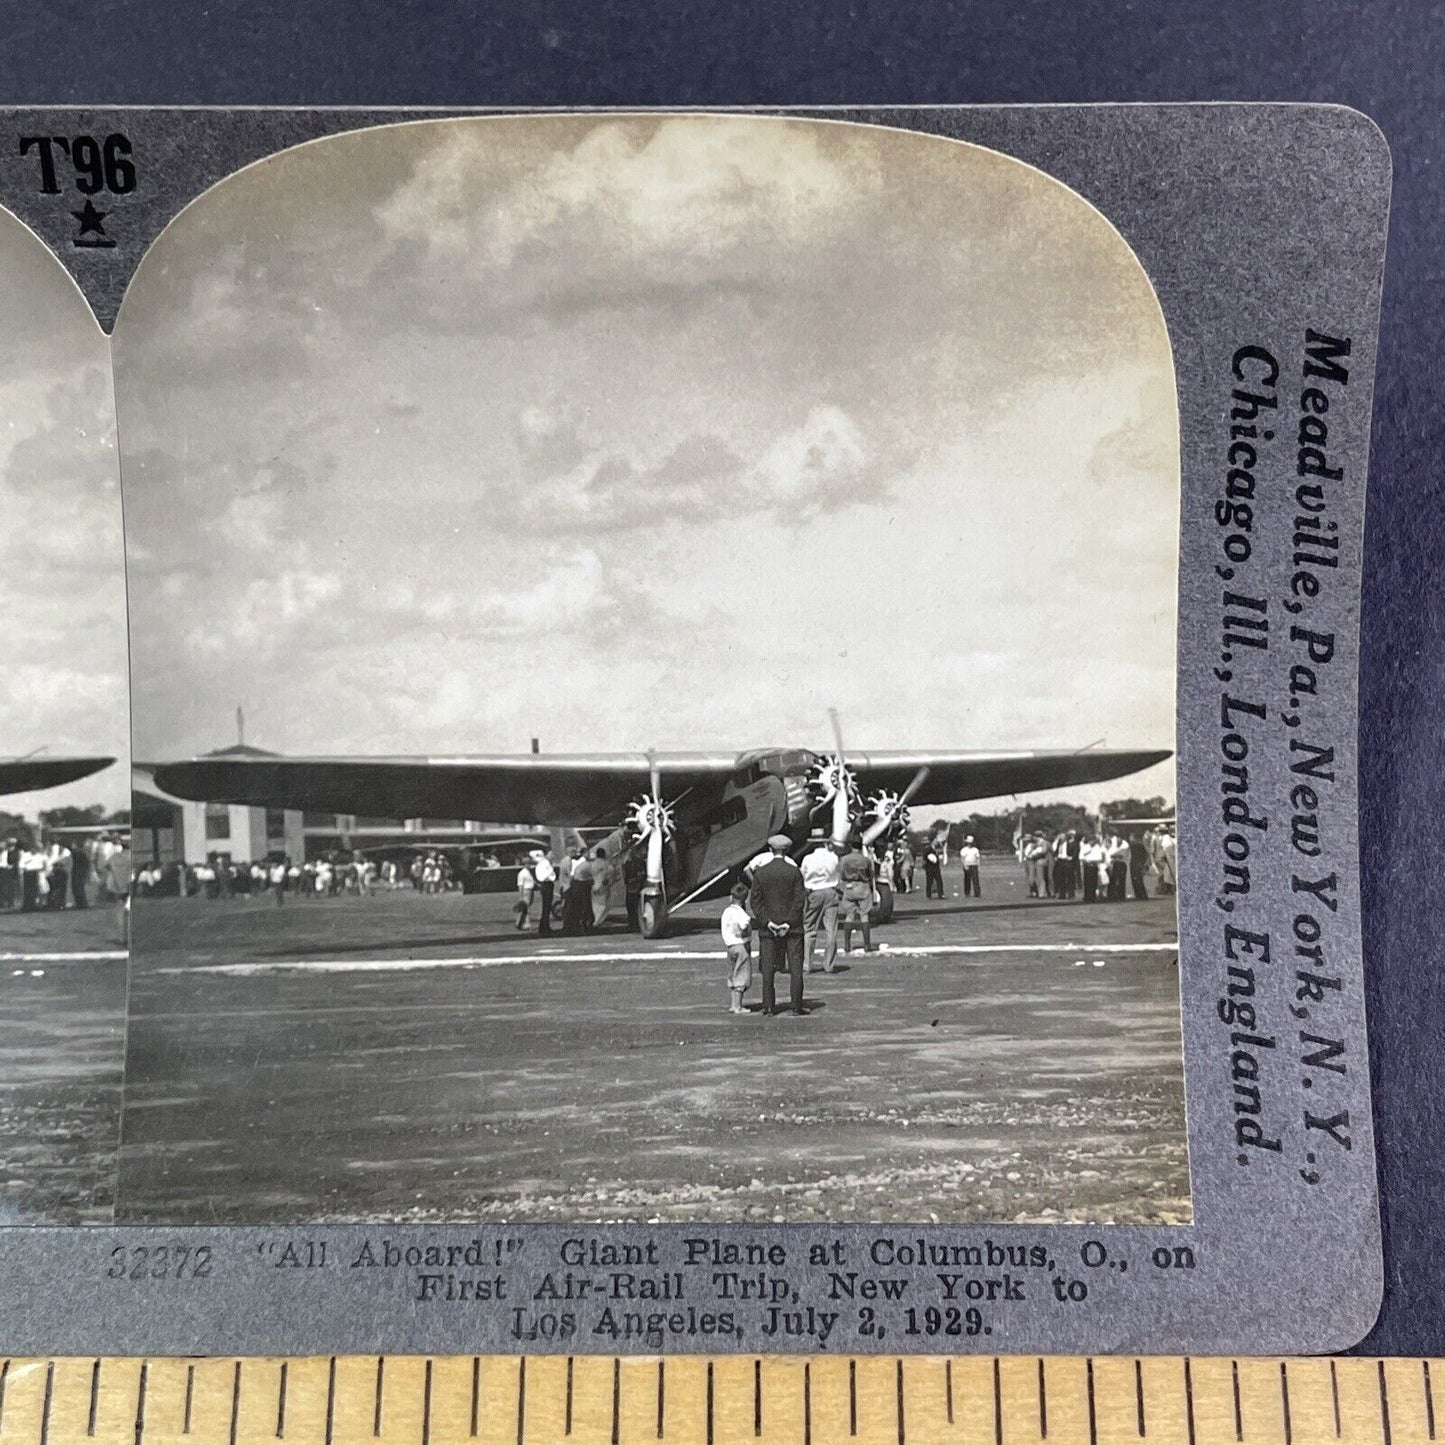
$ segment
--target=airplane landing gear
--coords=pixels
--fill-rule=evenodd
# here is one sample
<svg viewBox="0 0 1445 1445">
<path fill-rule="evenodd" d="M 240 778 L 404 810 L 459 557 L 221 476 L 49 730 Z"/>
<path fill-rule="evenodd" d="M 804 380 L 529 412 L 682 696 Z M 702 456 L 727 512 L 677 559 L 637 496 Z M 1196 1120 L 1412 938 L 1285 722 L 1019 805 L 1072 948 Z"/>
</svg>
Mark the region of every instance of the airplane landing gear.
<svg viewBox="0 0 1445 1445">
<path fill-rule="evenodd" d="M 893 890 L 887 883 L 879 882 L 877 886 L 878 900 L 870 912 L 870 924 L 885 924 L 891 921 L 894 915 L 895 897 Z"/>
<path fill-rule="evenodd" d="M 665 934 L 669 915 L 665 891 L 660 888 L 655 890 L 645 890 L 640 900 L 639 909 L 640 932 L 642 937 L 648 939 L 657 939 Z"/>
</svg>

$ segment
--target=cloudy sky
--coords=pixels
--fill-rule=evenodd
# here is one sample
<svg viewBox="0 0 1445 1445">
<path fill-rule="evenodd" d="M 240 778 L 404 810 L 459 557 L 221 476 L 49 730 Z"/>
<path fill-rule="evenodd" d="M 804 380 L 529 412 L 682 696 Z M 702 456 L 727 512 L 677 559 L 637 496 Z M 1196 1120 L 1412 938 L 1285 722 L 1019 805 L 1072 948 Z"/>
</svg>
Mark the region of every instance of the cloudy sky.
<svg viewBox="0 0 1445 1445">
<path fill-rule="evenodd" d="M 127 296 L 114 340 L 130 567 L 137 755 L 186 756 L 234 741 L 234 708 L 245 705 L 248 741 L 289 753 L 524 752 L 533 734 L 551 751 L 827 743 L 826 708 L 839 708 L 851 747 L 1169 746 L 1173 735 L 1177 445 L 1168 342 L 1148 283 L 1110 226 L 1063 187 L 1013 161 L 979 149 L 869 128 L 755 118 L 546 118 L 426 123 L 322 141 L 250 168 L 192 205 L 151 250 Z M 1173 794 L 1167 766 L 1136 785 Z"/>
<path fill-rule="evenodd" d="M 124 556 L 108 342 L 66 272 L 40 241 L 8 213 L 0 211 L 0 577 L 3 581 L 3 625 L 0 629 L 0 757 L 20 756 L 42 748 L 51 755 L 92 754 L 116 756 L 122 764 L 80 783 L 41 792 L 0 797 L 0 809 L 33 817 L 40 808 L 101 803 L 111 809 L 129 806 Z"/>
</svg>

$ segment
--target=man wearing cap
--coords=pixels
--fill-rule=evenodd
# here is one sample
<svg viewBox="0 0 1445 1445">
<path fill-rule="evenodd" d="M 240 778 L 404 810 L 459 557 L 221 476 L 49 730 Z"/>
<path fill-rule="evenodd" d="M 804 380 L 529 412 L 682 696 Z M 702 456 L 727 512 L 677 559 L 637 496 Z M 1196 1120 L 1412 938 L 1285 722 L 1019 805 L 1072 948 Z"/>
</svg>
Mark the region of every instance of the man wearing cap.
<svg viewBox="0 0 1445 1445">
<path fill-rule="evenodd" d="M 763 1013 L 769 1017 L 779 1011 L 776 1005 L 775 974 L 785 966 L 790 976 L 790 1002 L 792 1015 L 804 1015 L 804 917 L 806 891 L 800 869 L 787 854 L 793 843 L 786 834 L 777 834 L 768 839 L 772 859 L 754 869 L 749 897 L 749 910 L 756 921 L 763 989 Z"/>
<path fill-rule="evenodd" d="M 814 972 L 814 952 L 820 930 L 825 934 L 823 972 L 832 973 L 835 969 L 841 885 L 838 852 L 820 829 L 812 835 L 810 851 L 802 858 L 800 869 L 806 893 L 804 916 L 804 955 L 806 972 Z"/>
</svg>

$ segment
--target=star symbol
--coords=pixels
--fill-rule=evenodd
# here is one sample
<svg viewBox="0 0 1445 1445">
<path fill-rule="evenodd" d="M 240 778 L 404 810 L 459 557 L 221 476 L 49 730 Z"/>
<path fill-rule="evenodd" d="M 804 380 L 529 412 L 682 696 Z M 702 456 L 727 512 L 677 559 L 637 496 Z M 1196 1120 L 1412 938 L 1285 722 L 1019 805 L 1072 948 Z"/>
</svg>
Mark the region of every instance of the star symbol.
<svg viewBox="0 0 1445 1445">
<path fill-rule="evenodd" d="M 80 223 L 78 235 L 82 237 L 92 233 L 101 237 L 105 236 L 103 221 L 108 212 L 98 210 L 91 200 L 87 199 L 82 209 L 70 212 Z"/>
</svg>

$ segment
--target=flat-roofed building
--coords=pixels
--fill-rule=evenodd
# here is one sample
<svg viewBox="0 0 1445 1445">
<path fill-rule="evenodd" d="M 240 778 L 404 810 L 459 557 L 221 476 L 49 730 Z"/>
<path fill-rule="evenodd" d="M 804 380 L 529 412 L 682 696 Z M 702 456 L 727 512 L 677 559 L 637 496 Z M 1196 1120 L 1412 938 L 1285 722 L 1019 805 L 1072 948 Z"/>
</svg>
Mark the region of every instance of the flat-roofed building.
<svg viewBox="0 0 1445 1445">
<path fill-rule="evenodd" d="M 342 851 L 365 849 L 414 839 L 418 846 L 466 846 L 473 835 L 479 846 L 501 826 L 470 820 L 422 819 L 399 820 L 376 817 L 185 800 L 166 794 L 154 781 L 154 764 L 136 763 L 133 769 L 132 849 L 138 864 L 196 864 L 210 860 L 241 863 L 283 857 L 302 862 Z M 235 744 L 205 755 L 209 757 L 274 757 L 279 755 L 245 744 Z M 514 831 L 531 834 L 539 830 L 523 828 Z"/>
</svg>

